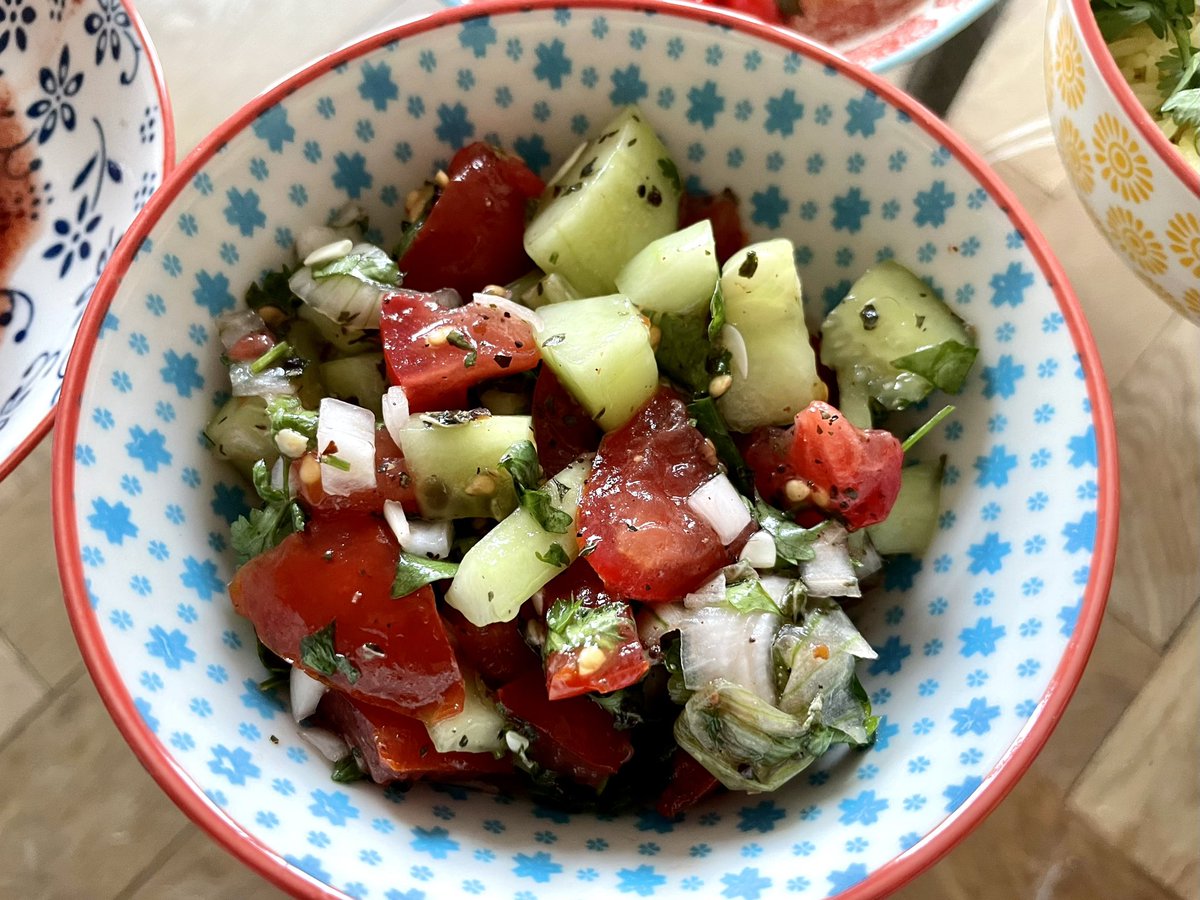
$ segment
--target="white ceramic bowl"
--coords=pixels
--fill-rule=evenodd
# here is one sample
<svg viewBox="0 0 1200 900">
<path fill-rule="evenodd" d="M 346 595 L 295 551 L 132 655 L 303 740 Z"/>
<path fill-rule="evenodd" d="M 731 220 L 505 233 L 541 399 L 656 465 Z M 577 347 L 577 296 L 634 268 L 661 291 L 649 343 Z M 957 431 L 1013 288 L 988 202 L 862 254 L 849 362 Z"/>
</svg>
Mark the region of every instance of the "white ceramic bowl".
<svg viewBox="0 0 1200 900">
<path fill-rule="evenodd" d="M 912 62 L 935 50 L 990 9 L 997 0 L 917 0 L 899 6 L 896 12 L 883 18 L 871 27 L 861 28 L 829 42 L 830 46 L 851 61 L 878 73 Z"/>
<path fill-rule="evenodd" d="M 332 54 L 240 111 L 190 156 L 151 202 L 109 265 L 70 367 L 55 463 L 55 516 L 63 584 L 83 655 L 112 714 L 136 753 L 176 802 L 241 859 L 298 896 L 402 897 L 651 895 L 873 897 L 895 888 L 949 849 L 1010 789 L 1047 737 L 1078 680 L 1099 624 L 1112 565 L 1118 504 L 1114 436 L 1104 379 L 1078 306 L 1040 235 L 996 177 L 942 124 L 880 79 L 786 33 L 688 4 L 629 5 L 605 0 L 555 7 L 510 1 L 441 12 Z M 814 320 L 872 261 L 893 255 L 914 265 L 978 328 L 981 356 L 952 421 L 935 429 L 919 455 L 947 455 L 942 527 L 925 558 L 897 560 L 878 594 L 860 606 L 859 624 L 880 655 L 862 674 L 882 722 L 869 752 L 831 755 L 776 796 L 725 796 L 670 822 L 652 813 L 614 817 L 560 813 L 517 799 L 421 785 L 406 793 L 329 782 L 329 766 L 305 748 L 285 712 L 255 687 L 262 675 L 250 626 L 231 611 L 224 587 L 233 570 L 228 521 L 246 509 L 248 489 L 210 456 L 199 436 L 226 384 L 212 321 L 263 271 L 283 261 L 294 233 L 352 197 L 365 205 L 387 246 L 397 235 L 402 199 L 467 139 L 499 140 L 545 174 L 620 104 L 638 100 L 663 136 L 691 186 L 738 192 L 752 236 L 791 236 Z"/>
<path fill-rule="evenodd" d="M 1127 265 L 1170 306 L 1193 322 L 1200 323 L 1200 173 L 1190 167 L 1157 127 L 1150 115 L 1141 107 L 1110 54 L 1086 0 L 1050 0 L 1046 22 L 1045 63 L 1047 98 L 1050 120 L 1064 165 L 1089 215 Z"/>
<path fill-rule="evenodd" d="M 116 243 L 174 161 L 173 134 L 166 93 L 154 52 L 131 5 L 120 0 L 88 0 L 68 3 L 54 0 L 11 0 L 0 14 L 0 480 L 13 469 L 50 429 L 70 348 L 91 292 Z"/>
</svg>

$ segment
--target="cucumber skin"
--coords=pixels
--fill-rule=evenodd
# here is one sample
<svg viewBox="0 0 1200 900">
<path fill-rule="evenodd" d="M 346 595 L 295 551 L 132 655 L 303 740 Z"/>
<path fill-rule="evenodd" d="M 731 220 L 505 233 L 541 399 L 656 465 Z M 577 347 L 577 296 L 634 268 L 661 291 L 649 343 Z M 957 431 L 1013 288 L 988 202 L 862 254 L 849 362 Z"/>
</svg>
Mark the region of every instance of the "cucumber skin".
<svg viewBox="0 0 1200 900">
<path fill-rule="evenodd" d="M 516 508 L 517 496 L 510 475 L 499 467 L 499 459 L 513 444 L 523 440 L 534 441 L 532 422 L 529 416 L 487 416 L 465 424 L 446 427 L 428 425 L 415 415 L 401 431 L 401 448 L 416 491 L 418 503 L 425 518 L 439 520 L 476 517 L 502 519 Z M 498 484 L 495 493 L 489 496 L 472 496 L 466 493 L 467 485 L 481 472 L 493 476 Z"/>
<path fill-rule="evenodd" d="M 523 603 L 564 569 L 538 559 L 536 553 L 545 554 L 552 543 L 561 547 L 572 563 L 579 554 L 575 520 L 582 487 L 591 467 L 591 458 L 584 458 L 573 463 L 554 476 L 541 490 L 549 496 L 553 505 L 572 517 L 572 524 L 563 535 L 549 533 L 523 508 L 519 508 L 498 524 L 467 551 L 445 595 L 446 602 L 459 611 L 476 626 L 513 620 Z M 553 482 L 563 485 L 567 490 L 560 496 Z"/>
<path fill-rule="evenodd" d="M 921 554 L 927 549 L 937 530 L 944 459 L 932 462 L 918 462 L 901 469 L 901 487 L 893 507 L 886 520 L 865 529 L 879 554 Z"/>
<path fill-rule="evenodd" d="M 705 219 L 681 230 L 676 231 L 648 244 L 623 267 L 615 279 L 618 291 L 628 296 L 640 309 L 683 315 L 697 313 L 708 306 L 720 276 L 713 233 L 710 221 Z"/>
<path fill-rule="evenodd" d="M 561 274 L 585 297 L 611 293 L 616 289 L 615 278 L 621 267 L 648 243 L 675 230 L 681 187 L 671 156 L 636 106 L 625 108 L 548 184 L 537 213 L 525 231 L 525 250 L 544 272 Z"/>
<path fill-rule="evenodd" d="M 602 429 L 611 431 L 626 423 L 657 390 L 659 375 L 646 321 L 626 296 L 612 295 L 552 304 L 540 310 L 544 326 L 536 334 L 543 360 Z"/>
<path fill-rule="evenodd" d="M 764 425 L 788 425 L 812 400 L 824 400 L 829 391 L 819 377 L 806 323 L 791 241 L 776 239 L 747 246 L 732 256 L 722 268 L 721 283 L 727 323 L 737 328 L 745 342 L 750 367 L 746 378 L 735 377 L 729 390 L 716 401 L 729 427 L 743 433 Z M 756 265 L 748 266 L 749 254 L 755 254 Z"/>
<path fill-rule="evenodd" d="M 887 409 L 898 410 L 921 400 L 933 390 L 933 385 L 920 375 L 895 368 L 891 361 L 948 340 L 954 340 L 966 346 L 977 346 L 971 330 L 937 295 L 929 285 L 899 263 L 887 260 L 868 269 L 855 283 L 846 297 L 826 317 L 822 325 L 821 361 L 837 371 L 839 377 L 863 384 L 867 393 Z M 876 325 L 868 330 L 861 314 L 869 303 L 877 313 Z"/>
</svg>

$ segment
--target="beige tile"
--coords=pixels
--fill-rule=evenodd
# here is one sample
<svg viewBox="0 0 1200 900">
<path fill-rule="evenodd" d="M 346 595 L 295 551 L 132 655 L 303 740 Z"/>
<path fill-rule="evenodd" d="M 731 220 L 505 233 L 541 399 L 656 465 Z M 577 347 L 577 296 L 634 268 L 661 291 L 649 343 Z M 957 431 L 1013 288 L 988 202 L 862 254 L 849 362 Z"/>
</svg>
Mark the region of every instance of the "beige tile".
<svg viewBox="0 0 1200 900">
<path fill-rule="evenodd" d="M 893 896 L 893 900 L 1176 900 L 1174 895 L 1150 879 L 1120 853 L 1097 836 L 1082 819 L 1066 810 L 1062 793 L 1051 783 L 1032 770 L 985 822 L 940 863 Z"/>
<path fill-rule="evenodd" d="M 1033 771 L 1064 793 L 1069 789 L 1158 665 L 1161 658 L 1118 619 L 1109 614 L 1104 619 L 1097 641 L 1082 679 L 1064 715 L 1034 764 Z"/>
<path fill-rule="evenodd" d="M 24 717 L 44 699 L 48 691 L 47 686 L 33 674 L 8 642 L 0 636 L 0 699 L 0 746 Z"/>
<path fill-rule="evenodd" d="M 80 659 L 63 605 L 55 558 L 50 510 L 50 459 L 51 441 L 47 438 L 0 486 L 0 547 L 19 548 L 19 552 L 6 552 L 0 589 L 0 630 L 46 683 L 53 685 L 80 671 Z"/>
<path fill-rule="evenodd" d="M 1070 807 L 1088 820 L 1092 827 L 1162 882 L 1189 899 L 1200 897 L 1200 775 L 1200 709 L 1194 693 L 1200 682 L 1200 611 L 1193 614 L 1154 674 L 1098 752 L 1070 795 Z"/>
<path fill-rule="evenodd" d="M 1200 330 L 1177 320 L 1163 330 L 1112 395 L 1120 448 L 1121 501 L 1119 542 L 1109 610 L 1156 649 L 1165 647 L 1200 594 L 1200 459 Z M 1158 498 L 1170 498 L 1168 508 L 1180 512 L 1165 516 Z"/>
<path fill-rule="evenodd" d="M 88 678 L 82 676 L 65 685 L 54 701 L 0 751 L 0 889 L 0 898 L 111 898 L 153 859 L 185 825 L 184 818 L 143 770 L 116 731 Z"/>
<path fill-rule="evenodd" d="M 161 861 L 153 874 L 141 882 L 132 893 L 122 894 L 122 900 L 227 900 L 281 900 L 287 896 L 232 857 L 195 826 L 189 825 L 185 834 L 165 861 Z"/>
</svg>

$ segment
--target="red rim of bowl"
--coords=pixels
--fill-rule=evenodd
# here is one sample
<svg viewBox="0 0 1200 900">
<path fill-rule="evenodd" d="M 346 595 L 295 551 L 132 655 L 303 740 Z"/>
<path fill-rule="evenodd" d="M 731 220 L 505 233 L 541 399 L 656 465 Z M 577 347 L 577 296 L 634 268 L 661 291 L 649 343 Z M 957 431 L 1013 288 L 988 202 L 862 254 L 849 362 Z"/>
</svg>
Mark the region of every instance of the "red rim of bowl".
<svg viewBox="0 0 1200 900">
<path fill-rule="evenodd" d="M 791 32 L 742 15 L 674 0 L 485 0 L 446 10 L 397 26 L 332 53 L 270 88 L 224 122 L 191 153 L 152 198 L 114 254 L 89 306 L 64 382 L 63 405 L 53 463 L 53 505 L 57 557 L 71 623 L 89 671 L 115 723 L 144 766 L 180 808 L 232 854 L 279 887 L 303 898 L 342 897 L 340 892 L 286 863 L 278 853 L 245 831 L 199 789 L 141 718 L 118 672 L 89 601 L 80 555 L 76 521 L 73 447 L 88 370 L 100 325 L 138 246 L 166 208 L 216 150 L 268 108 L 331 68 L 392 42 L 476 17 L 566 6 L 587 9 L 651 11 L 732 27 L 802 54 L 853 79 L 905 113 L 958 159 L 981 183 L 1020 232 L 1050 284 L 1081 359 L 1091 403 L 1098 451 L 1099 501 L 1095 551 L 1077 625 L 1052 678 L 1028 722 L 970 799 L 913 846 L 838 896 L 842 900 L 864 900 L 892 892 L 938 860 L 968 834 L 1011 790 L 1053 731 L 1084 670 L 1103 615 L 1113 568 L 1117 531 L 1118 489 L 1115 432 L 1108 390 L 1097 350 L 1079 305 L 1047 243 L 1012 194 L 974 151 L 925 108 L 886 81 Z"/>
<path fill-rule="evenodd" d="M 1113 96 L 1144 138 L 1154 149 L 1158 156 L 1196 197 L 1200 199 L 1200 173 L 1187 164 L 1180 153 L 1159 129 L 1150 115 L 1139 102 L 1118 67 L 1102 35 L 1090 6 L 1090 0 L 1071 0 L 1069 9 L 1091 57 Z"/>
<path fill-rule="evenodd" d="M 145 53 L 158 98 L 163 121 L 164 155 L 162 174 L 162 184 L 167 178 L 175 167 L 175 143 L 174 126 L 169 96 L 158 56 L 141 19 L 131 0 L 121 0 Z M 57 408 L 56 403 L 29 433 L 16 446 L 7 457 L 0 459 L 0 481 L 4 480 L 46 436 L 54 424 Z M 99 289 L 99 282 L 93 292 L 93 298 Z M 80 332 L 85 324 L 81 321 Z"/>
</svg>

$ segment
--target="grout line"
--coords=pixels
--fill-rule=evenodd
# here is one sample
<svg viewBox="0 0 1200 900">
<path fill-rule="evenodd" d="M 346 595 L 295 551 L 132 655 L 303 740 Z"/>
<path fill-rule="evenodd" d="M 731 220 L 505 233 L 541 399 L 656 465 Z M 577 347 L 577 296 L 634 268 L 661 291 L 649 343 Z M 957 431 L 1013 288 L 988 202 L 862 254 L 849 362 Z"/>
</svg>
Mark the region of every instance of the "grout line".
<svg viewBox="0 0 1200 900">
<path fill-rule="evenodd" d="M 158 872 L 168 860 L 178 852 L 190 835 L 192 827 L 191 822 L 185 821 L 180 829 L 154 857 L 119 891 L 114 895 L 113 900 L 128 900 Z"/>
<path fill-rule="evenodd" d="M 40 685 L 45 692 L 49 692 L 52 686 L 41 674 L 33 664 L 25 653 L 20 650 L 10 638 L 0 628 L 0 640 L 9 650 L 29 676 Z"/>
<path fill-rule="evenodd" d="M 1085 829 L 1089 836 L 1102 847 L 1112 851 L 1113 855 L 1122 859 L 1132 868 L 1161 890 L 1168 897 L 1177 900 L 1185 900 L 1173 887 L 1143 865 L 1135 858 L 1118 845 L 1114 844 L 1092 827 L 1088 818 L 1068 806 L 1067 812 L 1075 821 L 1078 827 Z"/>
<path fill-rule="evenodd" d="M 35 721 L 44 713 L 74 685 L 85 671 L 85 667 L 80 663 L 56 684 L 51 686 L 42 700 L 17 720 L 7 733 L 0 740 L 0 753 L 4 752 L 7 747 L 11 744 Z"/>
</svg>

